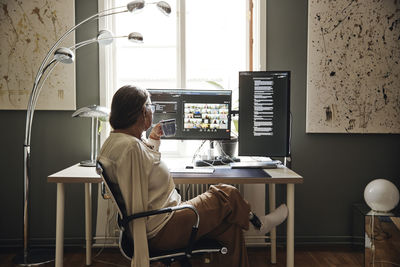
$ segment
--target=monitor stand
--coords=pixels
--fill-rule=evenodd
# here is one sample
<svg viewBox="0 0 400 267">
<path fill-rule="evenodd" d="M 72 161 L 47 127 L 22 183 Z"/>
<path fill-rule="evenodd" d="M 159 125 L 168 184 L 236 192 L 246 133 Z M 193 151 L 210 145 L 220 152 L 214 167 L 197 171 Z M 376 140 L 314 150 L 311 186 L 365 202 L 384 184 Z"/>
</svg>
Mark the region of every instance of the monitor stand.
<svg viewBox="0 0 400 267">
<path fill-rule="evenodd" d="M 197 160 L 195 162 L 195 166 L 198 167 L 216 166 L 227 165 L 234 162 L 240 162 L 240 158 L 232 157 L 226 154 L 224 155 L 218 156 L 214 156 L 214 142 L 216 141 L 210 140 L 209 143 L 209 147 L 207 159 Z"/>
</svg>

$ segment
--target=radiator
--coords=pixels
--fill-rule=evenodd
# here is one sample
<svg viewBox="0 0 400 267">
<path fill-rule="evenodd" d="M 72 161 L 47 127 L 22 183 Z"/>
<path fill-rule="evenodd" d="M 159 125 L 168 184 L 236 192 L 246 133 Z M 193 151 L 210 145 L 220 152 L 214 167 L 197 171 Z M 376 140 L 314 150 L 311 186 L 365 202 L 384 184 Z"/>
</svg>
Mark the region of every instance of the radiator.
<svg viewBox="0 0 400 267">
<path fill-rule="evenodd" d="M 180 194 L 182 198 L 182 201 L 186 201 L 191 199 L 207 191 L 210 185 L 208 184 L 178 184 L 180 185 L 176 185 L 176 187 Z M 237 188 L 242 195 L 243 197 L 243 185 L 236 184 L 232 186 L 234 186 Z"/>
</svg>

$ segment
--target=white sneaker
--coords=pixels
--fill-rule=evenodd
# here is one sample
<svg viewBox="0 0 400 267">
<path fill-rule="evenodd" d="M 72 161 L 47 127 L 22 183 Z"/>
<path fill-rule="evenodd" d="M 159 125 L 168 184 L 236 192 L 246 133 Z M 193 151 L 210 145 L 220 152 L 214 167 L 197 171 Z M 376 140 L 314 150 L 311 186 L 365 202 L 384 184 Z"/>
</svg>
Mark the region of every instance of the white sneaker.
<svg viewBox="0 0 400 267">
<path fill-rule="evenodd" d="M 262 223 L 260 230 L 263 234 L 265 234 L 271 231 L 271 229 L 284 222 L 288 215 L 288 209 L 286 205 L 287 204 L 282 204 L 276 209 L 272 212 L 262 217 L 260 217 L 260 219 Z"/>
</svg>

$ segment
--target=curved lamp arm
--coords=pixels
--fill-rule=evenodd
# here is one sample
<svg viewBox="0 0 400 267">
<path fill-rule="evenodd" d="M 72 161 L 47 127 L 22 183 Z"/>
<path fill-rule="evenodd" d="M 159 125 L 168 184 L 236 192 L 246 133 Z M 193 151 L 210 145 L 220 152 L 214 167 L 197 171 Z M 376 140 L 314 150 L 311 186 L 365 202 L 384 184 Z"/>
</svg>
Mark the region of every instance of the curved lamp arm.
<svg viewBox="0 0 400 267">
<path fill-rule="evenodd" d="M 120 36 L 112 36 L 110 32 L 106 31 L 100 31 L 99 35 L 95 38 L 84 41 L 74 45 L 69 48 L 71 55 L 73 51 L 75 51 L 80 48 L 96 42 L 102 45 L 107 45 L 111 44 L 114 39 L 126 38 L 130 41 L 139 43 L 143 41 L 143 36 L 139 33 L 133 32 L 128 35 Z M 43 86 L 48 77 L 52 71 L 60 61 L 60 60 L 53 59 L 49 64 L 44 67 L 43 75 L 51 65 L 51 68 L 46 74 L 42 81 L 42 76 L 38 84 L 40 84 L 33 98 L 33 105 L 36 106 L 37 100 Z M 106 36 L 102 38 L 102 32 L 107 32 Z M 57 55 L 57 49 L 55 56 Z M 63 49 L 68 49 L 64 48 L 60 48 Z M 53 65 L 53 63 L 57 63 Z M 67 62 L 62 62 L 65 63 Z"/>
<path fill-rule="evenodd" d="M 26 126 L 24 146 L 30 146 L 30 138 L 27 136 L 30 135 L 30 130 L 32 123 L 33 115 L 33 111 L 35 108 L 37 95 L 36 91 L 38 87 L 40 81 L 45 70 L 43 69 L 48 65 L 47 63 L 51 55 L 56 49 L 61 42 L 72 32 L 85 23 L 104 17 L 118 14 L 128 12 L 134 12 L 144 8 L 145 4 L 145 0 L 135 0 L 130 2 L 125 6 L 116 7 L 105 10 L 91 16 L 77 24 L 71 28 L 60 37 L 56 42 L 50 49 L 41 64 L 36 75 L 30 96 L 27 109 Z M 171 11 L 169 4 L 164 1 L 160 1 L 158 2 L 153 2 L 148 4 L 155 4 L 163 14 L 168 15 Z M 126 10 L 112 12 L 112 11 L 126 7 Z"/>
<path fill-rule="evenodd" d="M 143 36 L 139 33 L 133 32 L 128 35 L 118 36 L 113 37 L 97 38 L 90 39 L 79 43 L 69 48 L 72 50 L 76 50 L 80 48 L 89 44 L 99 42 L 97 43 L 102 44 L 104 41 L 106 46 L 110 40 L 111 41 L 115 39 L 124 38 L 126 38 L 131 41 L 139 42 L 143 42 Z"/>
<path fill-rule="evenodd" d="M 93 20 L 100 19 L 98 18 L 113 15 L 126 12 L 133 12 L 139 10 L 143 8 L 145 4 L 144 0 L 137 0 L 127 3 L 126 10 L 115 12 L 109 12 L 118 9 L 124 8 L 124 6 L 111 8 L 100 12 L 91 16 L 77 24 L 71 28 L 60 37 L 56 42 L 50 49 L 41 64 L 36 75 L 31 93 L 28 104 L 27 113 L 26 124 L 25 139 L 24 146 L 30 146 L 30 140 L 28 140 L 29 130 L 32 123 L 31 121 L 33 116 L 33 110 L 35 106 L 34 96 L 38 87 L 38 85 L 44 72 L 44 69 L 50 57 L 57 47 L 68 35 L 79 27 L 83 24 Z"/>
<path fill-rule="evenodd" d="M 107 45 L 111 44 L 114 39 L 122 38 L 126 38 L 130 41 L 139 43 L 143 41 L 143 36 L 139 33 L 133 32 L 128 35 L 120 36 L 114 36 L 108 31 L 103 30 L 99 32 L 97 37 L 79 43 L 74 45 L 69 48 L 69 53 L 73 55 L 70 57 L 74 58 L 73 52 L 80 48 L 97 42 L 101 45 Z M 34 93 L 32 99 L 33 99 L 32 106 L 36 106 L 39 96 L 45 82 L 50 75 L 53 70 L 58 64 L 61 60 L 54 59 L 57 57 L 57 52 L 62 49 L 68 51 L 68 48 L 61 48 L 55 51 L 55 58 L 48 64 L 43 68 L 43 71 L 37 84 L 37 89 Z M 31 129 L 34 110 L 32 109 L 30 113 L 30 118 L 29 124 L 27 129 Z M 29 130 L 27 133 L 27 144 L 30 144 L 31 136 L 31 131 Z M 62 62 L 65 63 L 72 63 L 73 59 L 69 62 Z M 47 68 L 49 70 L 46 72 Z"/>
<path fill-rule="evenodd" d="M 116 7 L 101 11 L 87 18 L 74 26 L 62 35 L 52 47 L 47 54 L 41 64 L 39 68 L 35 80 L 36 84 L 40 78 L 42 74 L 43 69 L 49 59 L 50 55 L 53 53 L 56 48 L 71 32 L 75 30 L 83 24 L 99 18 L 122 13 L 129 12 L 134 12 L 143 9 L 146 4 L 144 0 L 135 0 L 130 2 L 125 6 Z M 160 1 L 156 2 L 152 2 L 147 4 L 155 4 L 163 14 L 168 15 L 171 13 L 171 9 L 168 3 L 164 1 Z M 123 8 L 127 8 L 125 10 L 113 12 L 109 12 L 111 11 Z"/>
</svg>

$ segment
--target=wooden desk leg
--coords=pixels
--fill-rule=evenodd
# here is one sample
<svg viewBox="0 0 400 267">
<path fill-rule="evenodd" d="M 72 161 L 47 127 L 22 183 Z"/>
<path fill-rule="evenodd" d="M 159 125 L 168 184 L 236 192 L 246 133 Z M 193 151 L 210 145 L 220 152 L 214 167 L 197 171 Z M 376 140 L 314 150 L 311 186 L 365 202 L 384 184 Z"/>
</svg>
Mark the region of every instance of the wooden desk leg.
<svg viewBox="0 0 400 267">
<path fill-rule="evenodd" d="M 287 263 L 286 267 L 293 267 L 294 265 L 294 184 L 287 184 L 287 205 L 288 209 L 287 228 L 287 260 L 286 258 Z"/>
<path fill-rule="evenodd" d="M 91 190 L 92 188 L 91 183 L 85 183 L 85 223 L 86 243 L 86 264 L 87 266 L 91 265 L 91 261 L 92 261 L 91 257 L 92 239 L 92 194 Z"/>
<path fill-rule="evenodd" d="M 55 266 L 58 267 L 63 267 L 63 258 L 64 232 L 64 217 L 65 197 L 65 193 L 64 184 L 62 183 L 57 183 L 57 200 L 56 221 L 56 247 Z"/>
<path fill-rule="evenodd" d="M 270 246 L 271 252 L 271 262 L 272 264 L 276 264 L 276 228 L 275 226 L 272 230 L 271 228 L 270 234 L 271 248 Z M 276 206 L 275 185 L 275 184 L 270 184 L 268 185 L 269 191 L 269 212 L 271 212 L 275 210 Z"/>
</svg>

